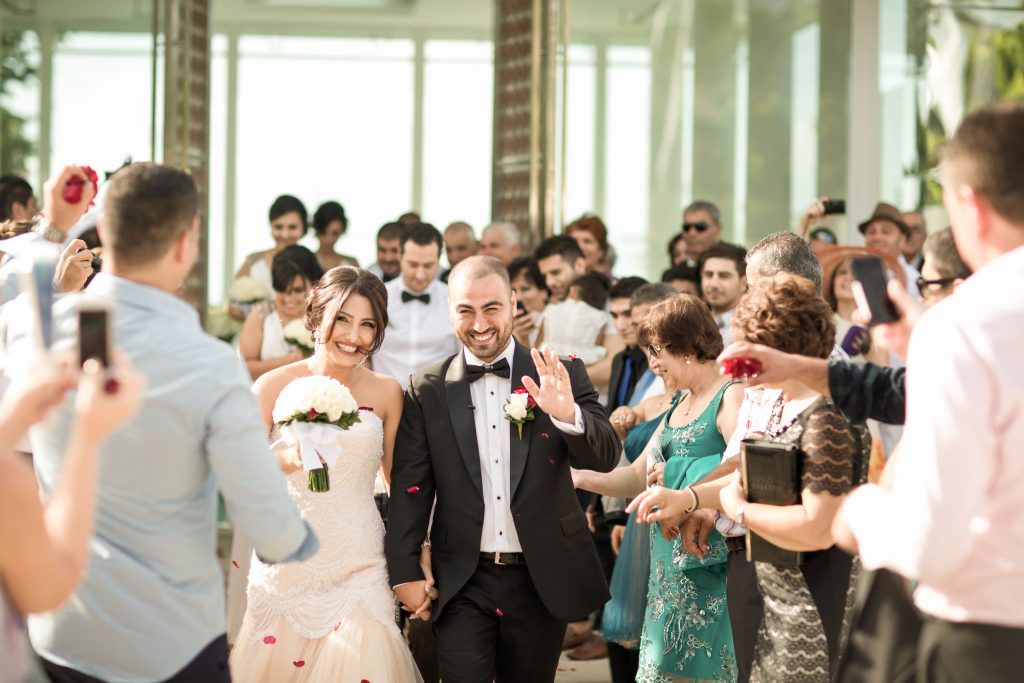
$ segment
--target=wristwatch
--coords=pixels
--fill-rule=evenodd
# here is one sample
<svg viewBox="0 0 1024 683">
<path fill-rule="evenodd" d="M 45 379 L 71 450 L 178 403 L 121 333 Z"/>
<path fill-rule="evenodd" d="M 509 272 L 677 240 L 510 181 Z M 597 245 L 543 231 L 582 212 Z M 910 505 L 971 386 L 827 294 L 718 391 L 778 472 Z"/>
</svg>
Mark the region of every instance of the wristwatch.
<svg viewBox="0 0 1024 683">
<path fill-rule="evenodd" d="M 744 517 L 746 505 L 741 505 L 737 510 L 734 517 L 734 521 L 741 526 L 744 525 Z"/>
<path fill-rule="evenodd" d="M 33 231 L 40 235 L 47 241 L 60 245 L 66 240 L 66 234 L 54 226 L 40 215 L 33 229 Z"/>
</svg>

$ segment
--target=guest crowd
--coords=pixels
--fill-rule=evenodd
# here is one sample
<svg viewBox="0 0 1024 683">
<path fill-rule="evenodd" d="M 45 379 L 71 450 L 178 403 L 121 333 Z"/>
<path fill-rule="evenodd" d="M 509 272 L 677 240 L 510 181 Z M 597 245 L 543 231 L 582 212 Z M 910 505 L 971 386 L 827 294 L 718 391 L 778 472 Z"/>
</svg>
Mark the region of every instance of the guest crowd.
<svg viewBox="0 0 1024 683">
<path fill-rule="evenodd" d="M 554 680 L 559 649 L 572 659 L 607 659 L 611 681 L 1014 681 L 1024 666 L 1024 463 L 1013 446 L 1024 443 L 1024 357 L 1014 350 L 1024 322 L 1024 218 L 1024 104 L 1011 101 L 970 113 L 944 147 L 940 171 L 949 226 L 926 226 L 923 214 L 882 203 L 856 224 L 864 245 L 843 245 L 827 221 L 843 205 L 825 198 L 811 206 L 796 229 L 770 234 L 748 248 L 723 241 L 722 215 L 711 200 L 685 206 L 659 281 L 617 271 L 609 232 L 599 216 L 585 215 L 536 245 L 526 227 L 497 221 L 478 231 L 461 221 L 440 230 L 412 212 L 380 227 L 375 262 L 364 267 L 336 248 L 349 226 L 342 204 L 326 201 L 311 215 L 294 195 L 276 197 L 267 214 L 274 246 L 244 259 L 230 288 L 228 312 L 241 326 L 229 347 L 203 332 L 196 312 L 175 295 L 193 268 L 198 250 L 197 191 L 188 175 L 156 164 L 131 164 L 104 180 L 98 210 L 85 213 L 98 189 L 86 177 L 84 196 L 72 203 L 62 189 L 84 172 L 70 165 L 45 184 L 39 203 L 29 183 L 13 175 L 0 178 L 3 395 L 0 405 L 0 507 L 9 522 L 0 531 L 0 681 L 204 681 L 249 680 L 327 680 L 325 671 L 353 673 L 372 657 L 340 653 L 337 636 L 280 622 L 272 635 L 254 627 L 252 599 L 267 588 L 286 567 L 312 566 L 339 542 L 320 528 L 292 476 L 302 468 L 296 449 L 281 448 L 272 401 L 290 380 L 310 374 L 341 378 L 380 425 L 374 491 L 388 538 L 368 556 L 386 596 L 387 646 L 393 680 Z M 409 477 L 410 411 L 428 403 L 431 375 L 446 387 L 462 377 L 433 372 L 465 354 L 465 367 L 487 375 L 466 395 L 484 462 L 480 514 L 482 571 L 460 579 L 454 565 L 453 504 L 438 490 L 426 538 L 397 517 L 422 485 Z M 516 508 L 516 472 L 516 418 L 493 466 L 487 446 L 485 395 L 520 385 L 516 350 L 545 349 L 531 357 L 540 379 L 520 382 L 536 404 L 518 426 L 570 396 L 577 421 L 554 414 L 527 432 L 533 454 L 542 440 L 569 444 L 565 463 L 551 454 L 553 484 L 579 501 L 562 513 L 558 542 L 584 551 L 596 576 L 571 577 L 595 597 L 594 610 L 570 616 L 550 599 L 530 514 Z M 106 365 L 73 356 L 78 300 L 113 300 L 113 356 Z M 758 502 L 750 458 L 761 449 L 792 460 L 793 496 L 785 503 Z M 500 605 L 486 602 L 502 581 L 532 596 L 538 642 L 527 647 Z M 874 322 L 852 263 L 881 260 L 895 322 Z M 494 641 L 471 666 L 452 653 L 453 619 L 477 608 L 475 629 Z M 54 312 L 18 292 L 40 260 L 53 262 Z M 213 544 L 221 500 L 235 528 L 226 590 Z M 407 578 L 393 549 L 406 540 L 423 551 Z M 336 619 L 348 639 L 363 634 L 362 616 Z M 498 294 L 477 306 L 473 297 L 494 276 Z M 615 432 L 618 467 L 598 452 Z M 368 574 L 345 570 L 345 581 L 369 591 Z M 304 654 L 278 656 L 273 648 L 294 641 Z M 552 623 L 559 642 L 550 652 L 542 642 Z M 300 246 L 311 225 L 318 248 Z M 443 427 L 427 422 L 425 444 Z"/>
</svg>

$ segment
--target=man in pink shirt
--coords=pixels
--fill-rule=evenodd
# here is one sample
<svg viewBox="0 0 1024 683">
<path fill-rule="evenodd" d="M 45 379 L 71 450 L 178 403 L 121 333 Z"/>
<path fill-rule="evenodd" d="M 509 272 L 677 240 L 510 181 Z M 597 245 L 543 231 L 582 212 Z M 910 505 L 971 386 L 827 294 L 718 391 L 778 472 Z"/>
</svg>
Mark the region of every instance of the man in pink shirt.
<svg viewBox="0 0 1024 683">
<path fill-rule="evenodd" d="M 1024 473 L 1024 358 L 1019 337 L 1024 329 L 1024 189 L 1024 161 L 1017 150 L 1024 135 L 1024 102 L 1005 102 L 981 109 L 966 117 L 944 150 L 942 166 L 944 197 L 959 252 L 975 275 L 919 319 L 909 340 L 906 431 L 880 485 L 865 485 L 849 496 L 833 528 L 838 542 L 858 550 L 867 569 L 888 568 L 918 582 L 914 600 L 926 617 L 918 652 L 918 681 L 1019 681 L 1024 664 Z"/>
</svg>

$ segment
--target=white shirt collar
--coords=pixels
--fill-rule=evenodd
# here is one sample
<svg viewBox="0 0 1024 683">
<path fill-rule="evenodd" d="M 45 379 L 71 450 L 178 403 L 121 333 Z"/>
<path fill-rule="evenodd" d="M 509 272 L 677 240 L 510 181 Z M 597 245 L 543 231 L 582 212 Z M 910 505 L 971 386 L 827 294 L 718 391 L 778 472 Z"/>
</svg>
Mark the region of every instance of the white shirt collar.
<svg viewBox="0 0 1024 683">
<path fill-rule="evenodd" d="M 514 337 L 510 337 L 506 346 L 502 353 L 488 364 L 476 357 L 466 346 L 463 346 L 463 353 L 465 361 L 467 365 L 482 365 L 489 364 L 493 365 L 502 359 L 506 360 L 511 368 L 515 346 L 515 341 Z"/>
</svg>

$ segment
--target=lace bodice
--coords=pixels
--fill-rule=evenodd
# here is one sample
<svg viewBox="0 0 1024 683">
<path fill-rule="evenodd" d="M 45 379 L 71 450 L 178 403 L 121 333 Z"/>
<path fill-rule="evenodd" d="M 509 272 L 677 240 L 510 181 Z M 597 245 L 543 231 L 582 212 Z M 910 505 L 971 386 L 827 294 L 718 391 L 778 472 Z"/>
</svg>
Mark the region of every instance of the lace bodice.
<svg viewBox="0 0 1024 683">
<path fill-rule="evenodd" d="M 330 471 L 330 491 L 319 493 L 308 491 L 308 473 L 301 470 L 288 475 L 288 488 L 304 519 L 319 537 L 320 551 L 306 562 L 267 565 L 253 558 L 248 587 L 249 618 L 254 620 L 256 637 L 262 632 L 259 623 L 269 624 L 276 615 L 283 614 L 298 632 L 308 638 L 320 638 L 333 629 L 353 607 L 360 604 L 375 618 L 385 623 L 394 623 L 394 604 L 387 578 L 383 547 L 383 525 L 373 499 L 374 481 L 383 457 L 383 423 L 372 411 L 360 410 L 361 421 L 339 435 L 344 447 L 342 456 Z"/>
</svg>

